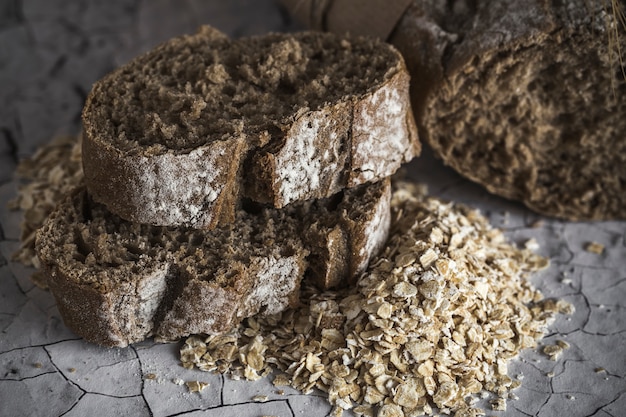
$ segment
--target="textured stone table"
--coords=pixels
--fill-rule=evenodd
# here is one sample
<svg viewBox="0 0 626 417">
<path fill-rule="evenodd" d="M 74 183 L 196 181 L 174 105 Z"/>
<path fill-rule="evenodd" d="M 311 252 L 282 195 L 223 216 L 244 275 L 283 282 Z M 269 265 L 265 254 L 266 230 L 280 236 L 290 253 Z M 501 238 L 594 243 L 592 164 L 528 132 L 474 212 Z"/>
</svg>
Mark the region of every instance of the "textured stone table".
<svg viewBox="0 0 626 417">
<path fill-rule="evenodd" d="M 14 169 L 17 161 L 56 134 L 77 132 L 81 107 L 92 82 L 131 57 L 176 34 L 193 32 L 197 26 L 207 22 L 234 36 L 289 30 L 297 28 L 272 0 L 115 0 L 111 1 L 1 0 L 0 9 L 0 416 L 83 416 L 88 415 L 179 416 L 326 416 L 331 409 L 321 394 L 307 396 L 288 389 L 281 396 L 267 379 L 249 383 L 182 368 L 178 361 L 178 345 L 146 342 L 124 349 L 104 349 L 85 343 L 64 327 L 50 294 L 35 287 L 29 280 L 30 270 L 8 260 L 18 244 L 20 213 L 7 211 L 6 202 L 15 195 Z M 540 252 L 551 258 L 551 267 L 532 279 L 547 297 L 563 298 L 574 304 L 577 312 L 569 317 L 560 316 L 542 343 L 551 344 L 560 339 L 572 345 L 556 363 L 535 350 L 525 352 L 510 368 L 510 375 L 524 375 L 522 387 L 515 392 L 520 399 L 508 403 L 508 412 L 488 412 L 488 415 L 525 416 L 626 416 L 626 222 L 570 223 L 540 218 L 518 205 L 493 197 L 445 168 L 426 154 L 409 166 L 410 175 L 428 184 L 432 194 L 481 208 L 495 226 L 505 229 L 510 239 L 520 243 L 534 236 L 541 246 Z M 182 381 L 203 381 L 211 384 L 200 393 L 190 393 Z M 601 255 L 585 251 L 585 245 L 593 240 L 606 246 Z M 255 395 L 268 395 L 268 402 L 259 403 L 252 400 Z"/>
</svg>

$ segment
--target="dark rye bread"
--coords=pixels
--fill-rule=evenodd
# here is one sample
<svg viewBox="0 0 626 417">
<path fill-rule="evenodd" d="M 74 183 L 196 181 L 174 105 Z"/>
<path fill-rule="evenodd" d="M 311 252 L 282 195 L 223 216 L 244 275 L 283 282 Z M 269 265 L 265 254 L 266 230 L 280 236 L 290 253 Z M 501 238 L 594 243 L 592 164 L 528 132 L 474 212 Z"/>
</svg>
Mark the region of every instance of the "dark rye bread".
<svg viewBox="0 0 626 417">
<path fill-rule="evenodd" d="M 411 95 L 422 137 L 446 163 L 465 176 L 483 185 L 493 193 L 521 201 L 537 212 L 573 220 L 626 218 L 626 82 L 619 54 L 626 52 L 626 33 L 623 21 L 611 22 L 610 2 L 579 0 L 552 2 L 540 0 L 500 0 L 476 1 L 415 0 L 389 39 L 403 54 L 412 76 Z M 626 9 L 625 0 L 615 0 L 622 11 Z"/>
<path fill-rule="evenodd" d="M 279 210 L 251 205 L 245 210 L 239 210 L 234 222 L 210 231 L 192 228 L 155 226 L 129 222 L 111 213 L 101 204 L 94 202 L 82 187 L 70 195 L 51 215 L 38 233 L 36 250 L 65 324 L 88 341 L 102 345 L 123 347 L 151 336 L 161 340 L 172 340 L 194 333 L 216 334 L 227 331 L 247 317 L 257 314 L 271 314 L 279 312 L 297 301 L 301 279 L 306 275 L 320 286 L 344 285 L 365 269 L 368 259 L 386 242 L 390 218 L 390 183 L 387 179 L 374 184 L 360 186 L 332 198 L 292 206 Z M 314 239 L 302 232 L 309 229 L 321 231 Z M 338 234 L 346 241 L 339 246 L 333 239 Z M 341 278 L 334 271 L 341 271 Z"/>
<path fill-rule="evenodd" d="M 84 131 L 83 162 L 87 188 L 95 200 L 104 204 L 113 212 L 128 220 L 159 225 L 182 225 L 209 229 L 234 220 L 237 208 L 244 197 L 280 208 L 292 202 L 329 197 L 342 190 L 389 176 L 418 153 L 420 149 L 408 95 L 409 77 L 400 54 L 392 47 L 380 41 L 318 33 L 276 34 L 232 40 L 214 29 L 204 26 L 197 34 L 173 39 L 121 67 L 95 84 L 83 112 Z"/>
<path fill-rule="evenodd" d="M 309 278 L 318 288 L 327 289 L 355 285 L 360 274 L 365 271 L 373 255 L 378 253 L 385 244 L 391 221 L 391 213 L 390 209 L 391 191 L 390 179 L 386 178 L 376 184 L 355 187 L 332 198 L 297 205 L 289 210 L 295 211 L 298 217 L 304 218 L 304 228 L 302 232 L 305 245 L 311 252 L 308 258 L 310 269 Z"/>
</svg>

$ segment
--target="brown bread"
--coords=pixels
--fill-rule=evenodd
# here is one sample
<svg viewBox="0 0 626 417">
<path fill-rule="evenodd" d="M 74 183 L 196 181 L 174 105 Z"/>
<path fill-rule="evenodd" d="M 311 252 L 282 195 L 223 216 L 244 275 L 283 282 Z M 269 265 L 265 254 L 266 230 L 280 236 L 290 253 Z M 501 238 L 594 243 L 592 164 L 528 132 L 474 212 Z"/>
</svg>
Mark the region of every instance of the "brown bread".
<svg viewBox="0 0 626 417">
<path fill-rule="evenodd" d="M 492 0 L 479 2 L 465 1 L 426 0 L 414 1 L 397 26 L 390 40 L 403 54 L 412 75 L 412 99 L 421 134 L 443 161 L 465 176 L 481 184 L 495 194 L 521 201 L 537 212 L 573 220 L 626 218 L 626 81 L 618 51 L 626 52 L 626 32 L 623 22 L 615 21 L 604 3 L 581 0 L 554 2 L 539 0 Z M 618 0 L 616 5 L 626 11 L 626 2 Z"/>
<path fill-rule="evenodd" d="M 180 227 L 164 227 L 129 222 L 111 213 L 101 204 L 94 202 L 82 187 L 72 194 L 53 212 L 37 235 L 37 253 L 60 312 L 67 326 L 88 341 L 108 346 L 125 346 L 152 336 L 169 341 L 193 333 L 221 333 L 238 324 L 243 318 L 256 314 L 274 314 L 297 301 L 301 279 L 306 275 L 314 282 L 325 288 L 354 282 L 369 260 L 386 241 L 390 220 L 390 180 L 386 179 L 374 184 L 360 186 L 329 199 L 312 201 L 282 209 L 265 208 L 251 203 L 243 210 L 238 210 L 235 222 L 210 231 Z M 310 229 L 320 232 L 315 238 L 304 232 Z M 341 236 L 342 244 L 336 244 L 333 236 Z"/>
<path fill-rule="evenodd" d="M 319 33 L 275 34 L 232 40 L 212 28 L 204 27 L 197 34 L 173 39 L 121 67 L 95 84 L 83 112 L 84 129 L 83 161 L 87 188 L 95 200 L 106 205 L 111 212 L 131 221 L 161 225 L 181 225 L 208 229 L 233 221 L 243 197 L 279 208 L 293 202 L 329 197 L 342 190 L 389 176 L 420 152 L 408 92 L 409 77 L 400 54 L 391 46 L 376 40 Z"/>
</svg>

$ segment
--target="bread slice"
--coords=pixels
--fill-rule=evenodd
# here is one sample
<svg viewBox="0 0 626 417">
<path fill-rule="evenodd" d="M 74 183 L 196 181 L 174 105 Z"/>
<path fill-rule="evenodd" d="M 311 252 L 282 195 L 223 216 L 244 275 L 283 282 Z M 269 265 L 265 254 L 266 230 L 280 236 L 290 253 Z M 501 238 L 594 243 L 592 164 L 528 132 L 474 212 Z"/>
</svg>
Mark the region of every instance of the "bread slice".
<svg viewBox="0 0 626 417">
<path fill-rule="evenodd" d="M 113 72 L 95 84 L 83 110 L 84 133 L 83 163 L 87 188 L 95 200 L 106 205 L 110 211 L 130 221 L 160 225 L 180 225 L 210 229 L 234 220 L 237 208 L 244 198 L 281 207 L 293 202 L 329 197 L 344 189 L 389 176 L 418 153 L 420 149 L 408 94 L 409 77 L 401 56 L 394 48 L 380 41 L 318 33 L 275 34 L 232 40 L 214 29 L 204 26 L 197 34 L 172 39 Z"/>
<path fill-rule="evenodd" d="M 332 199 L 319 200 L 312 203 L 300 205 L 299 213 L 304 219 L 306 227 L 303 233 L 305 245 L 312 249 L 308 259 L 310 270 L 309 279 L 319 288 L 326 289 L 356 284 L 357 279 L 366 269 L 373 255 L 377 254 L 385 244 L 391 220 L 390 215 L 391 187 L 386 185 L 390 181 L 386 179 L 378 186 L 360 186 L 341 194 L 341 199 L 337 205 Z"/>
<path fill-rule="evenodd" d="M 152 336 L 169 341 L 194 333 L 214 334 L 227 331 L 249 315 L 277 313 L 296 302 L 301 280 L 306 275 L 322 286 L 341 285 L 363 270 L 369 259 L 384 242 L 389 228 L 390 184 L 387 179 L 374 184 L 357 187 L 333 198 L 279 209 L 265 208 L 252 204 L 245 210 L 239 210 L 233 223 L 209 231 L 191 228 L 155 226 L 129 222 L 109 212 L 104 205 L 94 202 L 83 187 L 74 192 L 53 212 L 38 233 L 36 249 L 59 310 L 67 326 L 87 340 L 101 345 L 122 347 Z M 302 232 L 312 227 L 319 233 L 314 240 Z M 346 240 L 342 245 L 335 245 L 334 234 Z"/>
</svg>

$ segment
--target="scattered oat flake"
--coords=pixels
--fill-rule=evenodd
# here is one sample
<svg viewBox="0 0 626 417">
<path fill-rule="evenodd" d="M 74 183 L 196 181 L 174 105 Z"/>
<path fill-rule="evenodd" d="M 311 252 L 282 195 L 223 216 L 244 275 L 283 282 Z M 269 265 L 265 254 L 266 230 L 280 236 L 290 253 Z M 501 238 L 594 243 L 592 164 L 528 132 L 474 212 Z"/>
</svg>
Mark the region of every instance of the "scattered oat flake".
<svg viewBox="0 0 626 417">
<path fill-rule="evenodd" d="M 492 410 L 497 411 L 506 411 L 507 407 L 506 400 L 501 398 L 499 398 L 491 401 L 492 409 Z"/>
<path fill-rule="evenodd" d="M 550 360 L 555 361 L 560 357 L 563 352 L 563 348 L 557 344 L 558 345 L 548 345 L 544 346 L 543 351 L 543 353 L 549 356 Z"/>
<path fill-rule="evenodd" d="M 257 402 L 267 402 L 269 399 L 267 395 L 254 395 L 256 396 L 252 397 L 252 401 Z"/>
<path fill-rule="evenodd" d="M 605 368 L 599 367 L 597 368 L 595 368 L 594 371 L 596 373 L 605 373 L 607 372 Z"/>
<path fill-rule="evenodd" d="M 570 348 L 570 344 L 567 342 L 563 340 L 558 340 L 557 339 L 556 344 L 563 349 L 568 349 Z"/>
<path fill-rule="evenodd" d="M 290 379 L 287 375 L 283 374 L 279 374 L 274 377 L 274 378 L 273 382 L 274 386 L 289 386 L 290 384 Z"/>
<path fill-rule="evenodd" d="M 36 368 L 42 368 L 43 366 L 43 364 L 39 362 L 35 362 L 33 366 Z"/>
<path fill-rule="evenodd" d="M 372 406 L 368 405 L 361 405 L 354 407 L 351 411 L 358 416 L 369 417 L 374 417 L 374 409 Z"/>
<path fill-rule="evenodd" d="M 199 381 L 187 381 L 185 384 L 187 385 L 189 392 L 200 392 L 204 390 L 205 388 L 209 386 L 209 384 L 205 382 Z"/>
<path fill-rule="evenodd" d="M 589 242 L 585 247 L 586 251 L 591 253 L 598 254 L 598 255 L 603 253 L 605 247 L 603 244 L 596 242 Z"/>
<path fill-rule="evenodd" d="M 574 305 L 566 301 L 562 300 L 558 300 L 556 304 L 557 308 L 557 312 L 560 314 L 564 314 L 569 315 L 573 314 L 575 312 L 575 308 Z"/>
<path fill-rule="evenodd" d="M 157 379 L 157 375 L 153 373 L 149 373 L 145 374 L 145 379 L 150 380 L 155 380 Z"/>
<path fill-rule="evenodd" d="M 76 372 L 76 368 L 72 368 L 74 367 L 70 368 L 69 367 L 68 372 L 73 373 L 75 373 Z"/>
<path fill-rule="evenodd" d="M 536 239 L 532 238 L 531 238 L 524 243 L 524 247 L 529 250 L 534 251 L 538 250 L 540 246 L 539 245 Z"/>
<path fill-rule="evenodd" d="M 173 378 L 172 380 L 172 384 L 173 383 L 177 385 L 183 385 L 185 384 L 184 380 L 183 380 L 179 378 Z"/>
</svg>

